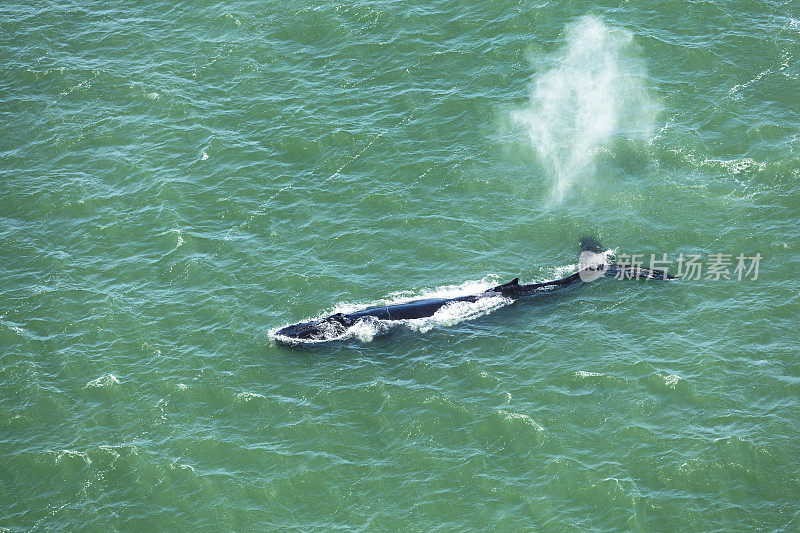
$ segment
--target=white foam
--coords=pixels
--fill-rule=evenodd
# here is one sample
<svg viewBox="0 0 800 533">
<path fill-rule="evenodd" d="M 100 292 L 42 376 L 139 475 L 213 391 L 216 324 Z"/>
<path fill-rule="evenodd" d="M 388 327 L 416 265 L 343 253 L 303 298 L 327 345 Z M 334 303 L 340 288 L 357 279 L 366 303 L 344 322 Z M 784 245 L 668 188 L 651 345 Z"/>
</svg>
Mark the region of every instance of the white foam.
<svg viewBox="0 0 800 533">
<path fill-rule="evenodd" d="M 194 473 L 195 471 L 194 467 L 190 465 L 186 464 L 172 463 L 169 467 L 173 470 L 188 470 Z"/>
<path fill-rule="evenodd" d="M 248 402 L 259 399 L 265 400 L 266 398 L 262 395 L 258 393 L 246 392 L 242 392 L 237 394 L 236 399 L 241 401 Z"/>
<path fill-rule="evenodd" d="M 112 374 L 111 373 L 99 377 L 87 383 L 84 388 L 99 388 L 108 387 L 120 383 L 119 379 Z"/>
<path fill-rule="evenodd" d="M 583 255 L 587 252 L 582 252 L 578 263 L 556 267 L 553 271 L 554 278 L 559 279 L 567 276 L 583 268 L 590 266 L 596 266 L 600 264 L 608 264 L 613 261 L 614 256 L 616 255 L 617 249 L 608 249 L 600 253 L 588 255 Z"/>
<path fill-rule="evenodd" d="M 677 375 L 673 374 L 669 374 L 663 377 L 666 385 L 671 389 L 675 390 L 679 382 L 684 380 L 683 378 Z"/>
<path fill-rule="evenodd" d="M 499 415 L 503 416 L 505 420 L 521 420 L 525 423 L 533 427 L 537 431 L 544 431 L 543 427 L 532 419 L 529 415 L 523 414 L 501 409 L 498 412 Z"/>
<path fill-rule="evenodd" d="M 386 331 L 392 327 L 388 322 L 377 320 L 360 320 L 347 330 L 345 333 L 349 338 L 356 338 L 362 342 L 371 342 L 374 338 L 376 336 Z"/>
<path fill-rule="evenodd" d="M 350 313 L 369 306 L 401 304 L 420 299 L 453 298 L 480 293 L 498 285 L 498 276 L 487 276 L 479 280 L 469 280 L 459 284 L 445 285 L 430 289 L 424 289 L 417 291 L 399 291 L 391 294 L 384 298 L 369 304 L 344 302 L 339 304 L 333 309 L 332 313 Z"/>
<path fill-rule="evenodd" d="M 734 159 L 728 160 L 707 158 L 700 162 L 700 166 L 721 167 L 725 169 L 734 175 L 750 172 L 762 172 L 766 167 L 766 163 L 756 161 L 750 158 Z"/>
<path fill-rule="evenodd" d="M 59 453 L 56 457 L 55 462 L 60 463 L 63 458 L 79 458 L 83 460 L 88 465 L 93 463 L 86 452 L 81 452 L 69 450 L 65 449 Z"/>
<path fill-rule="evenodd" d="M 494 297 L 482 298 L 475 302 L 455 302 L 447 304 L 438 310 L 432 316 L 418 319 L 412 319 L 404 321 L 405 325 L 415 330 L 422 332 L 426 332 L 436 327 L 449 327 L 457 324 L 463 321 L 471 320 L 487 314 L 506 305 L 512 301 L 510 298 L 499 296 Z"/>
<path fill-rule="evenodd" d="M 576 371 L 575 374 L 576 377 L 584 378 L 593 377 L 601 377 L 605 375 L 602 373 L 587 371 Z"/>
</svg>

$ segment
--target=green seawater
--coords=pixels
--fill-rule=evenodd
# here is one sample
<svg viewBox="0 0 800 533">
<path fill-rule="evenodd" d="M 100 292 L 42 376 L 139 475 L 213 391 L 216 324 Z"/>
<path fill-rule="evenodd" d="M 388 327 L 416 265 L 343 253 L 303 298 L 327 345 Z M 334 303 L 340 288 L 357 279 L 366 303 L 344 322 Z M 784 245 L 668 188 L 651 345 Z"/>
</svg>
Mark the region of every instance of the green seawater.
<svg viewBox="0 0 800 533">
<path fill-rule="evenodd" d="M 318 530 L 373 531 L 800 531 L 800 296 L 800 3 L 786 0 L 570 2 L 527 1 L 451 2 L 329 1 L 5 1 L 0 9 L 0 531 Z M 272 337 L 284 325 L 358 306 L 488 287 L 519 276 L 525 282 L 552 279 L 574 270 L 583 235 L 592 235 L 618 254 L 701 256 L 703 275 L 667 283 L 606 279 L 494 309 L 465 310 L 384 331 L 355 332 L 339 342 L 284 346 Z M 729 279 L 706 276 L 712 254 L 731 255 Z M 758 272 L 737 278 L 737 255 L 761 256 Z"/>
</svg>

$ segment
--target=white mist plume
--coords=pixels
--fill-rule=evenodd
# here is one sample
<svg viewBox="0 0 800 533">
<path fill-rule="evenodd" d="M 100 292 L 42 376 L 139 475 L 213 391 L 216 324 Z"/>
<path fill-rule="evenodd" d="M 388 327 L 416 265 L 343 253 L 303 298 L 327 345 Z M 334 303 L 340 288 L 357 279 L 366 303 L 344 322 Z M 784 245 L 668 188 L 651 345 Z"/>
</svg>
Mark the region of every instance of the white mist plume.
<svg viewBox="0 0 800 533">
<path fill-rule="evenodd" d="M 648 95 L 644 82 L 646 71 L 642 62 L 632 54 L 632 35 L 627 31 L 609 28 L 599 18 L 588 16 L 582 18 L 566 31 L 566 43 L 553 58 L 553 67 L 538 77 L 533 87 L 529 106 L 514 113 L 514 119 L 527 127 L 533 144 L 545 168 L 553 179 L 552 195 L 557 200 L 562 200 L 567 192 L 578 182 L 585 184 L 594 179 L 597 155 L 608 148 L 618 138 L 647 138 L 651 133 L 655 118 L 655 107 Z"/>
</svg>

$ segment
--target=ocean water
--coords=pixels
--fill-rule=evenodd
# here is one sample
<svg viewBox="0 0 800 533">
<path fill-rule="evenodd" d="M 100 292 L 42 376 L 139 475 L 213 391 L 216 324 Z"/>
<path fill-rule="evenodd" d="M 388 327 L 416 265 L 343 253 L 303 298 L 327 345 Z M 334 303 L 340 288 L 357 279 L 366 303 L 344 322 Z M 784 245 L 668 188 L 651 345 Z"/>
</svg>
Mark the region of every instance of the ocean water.
<svg viewBox="0 0 800 533">
<path fill-rule="evenodd" d="M 457 2 L 161 2 L 10 2 L 0 6 L 0 531 L 138 530 L 555 531 L 797 531 L 800 527 L 800 296 L 800 6 L 793 1 Z M 667 256 L 674 274 L 680 260 L 696 256 L 702 273 L 667 283 L 606 279 L 535 298 L 483 308 L 452 308 L 428 321 L 383 331 L 356 331 L 340 342 L 283 347 L 271 335 L 285 324 L 380 302 L 477 290 L 518 277 L 525 281 L 552 279 L 574 270 L 582 235 L 593 235 L 618 255 Z M 750 271 L 735 271 L 740 254 Z"/>
</svg>

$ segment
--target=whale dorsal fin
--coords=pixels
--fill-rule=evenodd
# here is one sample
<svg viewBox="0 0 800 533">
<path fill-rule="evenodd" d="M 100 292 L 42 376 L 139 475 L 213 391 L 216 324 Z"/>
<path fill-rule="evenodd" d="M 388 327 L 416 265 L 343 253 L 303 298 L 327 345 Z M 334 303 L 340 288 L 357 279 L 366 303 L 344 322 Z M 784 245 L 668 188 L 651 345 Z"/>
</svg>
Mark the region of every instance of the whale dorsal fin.
<svg viewBox="0 0 800 533">
<path fill-rule="evenodd" d="M 509 289 L 519 285 L 519 277 L 515 278 L 511 281 L 505 284 L 499 285 L 493 288 L 492 290 L 496 292 L 502 292 L 503 289 Z"/>
</svg>

